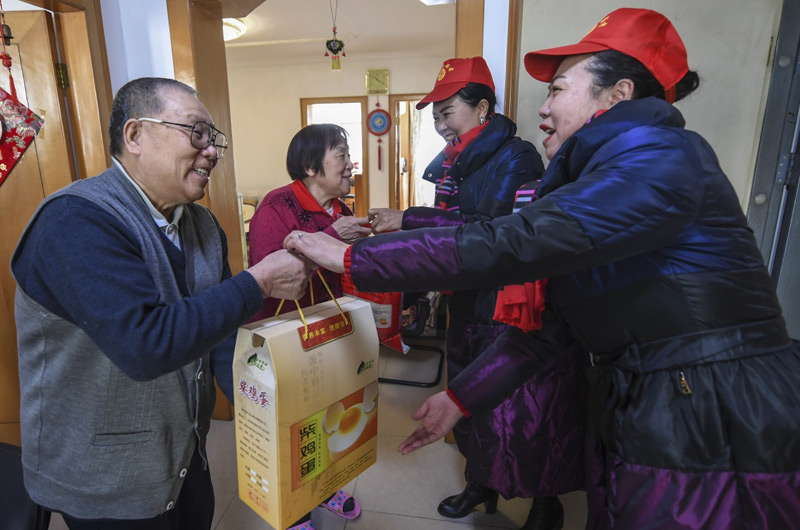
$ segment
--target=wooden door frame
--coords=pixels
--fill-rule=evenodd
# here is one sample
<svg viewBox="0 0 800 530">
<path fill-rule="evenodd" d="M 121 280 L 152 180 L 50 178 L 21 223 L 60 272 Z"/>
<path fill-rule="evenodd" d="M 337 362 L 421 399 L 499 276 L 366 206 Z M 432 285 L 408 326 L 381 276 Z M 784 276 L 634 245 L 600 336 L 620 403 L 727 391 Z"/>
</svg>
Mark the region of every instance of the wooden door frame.
<svg viewBox="0 0 800 530">
<path fill-rule="evenodd" d="M 226 59 L 222 30 L 223 4 L 218 0 L 166 0 L 171 42 L 175 79 L 193 87 L 213 117 L 218 129 L 231 132 L 231 118 Z M 235 139 L 229 134 L 229 146 L 224 157 L 219 160 L 207 188 L 206 195 L 200 202 L 208 207 L 218 219 L 227 237 L 228 247 L 228 260 L 232 273 L 236 274 L 243 270 L 246 262 L 244 228 L 237 189 L 234 162 L 235 156 Z M 217 402 L 212 418 L 222 420 L 233 420 L 233 408 L 217 386 Z"/>
<path fill-rule="evenodd" d="M 19 386 L 14 306 L 15 284 L 8 265 L 20 235 L 43 198 L 68 185 L 77 177 L 70 141 L 69 119 L 65 107 L 69 92 L 58 87 L 56 71 L 56 37 L 59 13 L 52 17 L 49 12 L 38 10 L 6 12 L 6 20 L 16 37 L 8 52 L 13 56 L 12 67 L 16 88 L 21 100 L 36 113 L 43 115 L 45 122 L 26 154 L 16 161 L 13 171 L 0 189 L 0 208 L 7 216 L 0 242 L 0 256 L 5 267 L 0 273 L 0 301 L 3 307 L 0 311 L 0 342 L 5 348 L 0 354 L 0 441 L 19 445 Z M 84 16 L 81 12 L 70 12 L 73 19 Z"/>
<path fill-rule="evenodd" d="M 397 111 L 397 103 L 401 101 L 418 101 L 425 97 L 425 93 L 416 94 L 412 93 L 407 94 L 390 94 L 388 106 L 392 119 L 393 126 L 390 128 L 389 135 L 389 208 L 399 209 L 400 205 L 400 192 L 398 151 L 399 141 L 397 130 L 399 126 Z"/>
<path fill-rule="evenodd" d="M 471 57 L 483 55 L 484 8 L 484 0 L 458 0 L 456 4 L 455 37 L 455 57 Z"/>
<path fill-rule="evenodd" d="M 61 60 L 67 65 L 71 81 L 66 95 L 69 105 L 70 130 L 75 148 L 75 155 L 80 178 L 86 178 L 98 174 L 111 165 L 108 126 L 112 101 L 112 92 L 101 10 L 99 0 L 23 0 L 27 3 L 54 12 L 59 39 Z"/>
<path fill-rule="evenodd" d="M 362 136 L 362 146 L 363 166 L 361 175 L 354 176 L 355 200 L 356 210 L 355 215 L 359 217 L 366 217 L 369 209 L 369 134 L 366 125 L 366 121 L 368 113 L 368 96 L 343 96 L 341 97 L 300 98 L 301 125 L 304 127 L 308 125 L 307 110 L 306 110 L 309 105 L 321 103 L 325 104 L 336 103 L 361 103 L 361 108 L 362 118 L 361 122 Z"/>
<path fill-rule="evenodd" d="M 503 113 L 510 119 L 515 122 L 517 121 L 518 95 L 518 89 L 520 69 L 520 52 L 522 21 L 522 8 L 523 0 L 509 0 L 508 25 L 508 30 L 506 54 L 505 102 Z"/>
</svg>

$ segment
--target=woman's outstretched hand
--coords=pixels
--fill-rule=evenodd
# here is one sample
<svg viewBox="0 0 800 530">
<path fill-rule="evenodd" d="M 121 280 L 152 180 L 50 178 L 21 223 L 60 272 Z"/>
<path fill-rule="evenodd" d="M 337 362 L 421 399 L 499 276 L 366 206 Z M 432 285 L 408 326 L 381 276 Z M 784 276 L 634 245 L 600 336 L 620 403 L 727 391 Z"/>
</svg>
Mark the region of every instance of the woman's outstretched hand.
<svg viewBox="0 0 800 530">
<path fill-rule="evenodd" d="M 442 438 L 458 421 L 463 415 L 459 408 L 445 392 L 440 392 L 427 399 L 412 417 L 416 420 L 421 420 L 414 432 L 398 446 L 399 453 L 406 454 Z"/>
<path fill-rule="evenodd" d="M 336 273 L 344 273 L 344 255 L 349 245 L 323 232 L 311 233 L 294 230 L 284 240 L 284 248 L 292 252 L 298 253 L 322 267 Z"/>
<path fill-rule="evenodd" d="M 351 243 L 357 240 L 372 234 L 372 230 L 369 224 L 369 219 L 365 217 L 358 218 L 351 216 L 343 216 L 335 221 L 332 226 L 337 233 L 341 240 L 347 243 Z"/>
<path fill-rule="evenodd" d="M 371 208 L 368 212 L 368 217 L 371 222 L 372 232 L 376 234 L 400 230 L 402 227 L 403 211 L 387 208 Z"/>
</svg>

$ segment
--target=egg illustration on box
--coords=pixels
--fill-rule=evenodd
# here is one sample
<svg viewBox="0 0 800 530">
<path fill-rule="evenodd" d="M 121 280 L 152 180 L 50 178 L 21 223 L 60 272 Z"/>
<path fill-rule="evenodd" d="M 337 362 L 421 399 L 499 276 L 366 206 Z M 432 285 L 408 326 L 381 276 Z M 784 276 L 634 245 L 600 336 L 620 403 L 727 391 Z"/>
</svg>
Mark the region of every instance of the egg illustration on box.
<svg viewBox="0 0 800 530">
<path fill-rule="evenodd" d="M 343 453 L 358 440 L 366 425 L 367 416 L 364 413 L 362 404 L 356 404 L 347 409 L 342 415 L 336 430 L 328 437 L 328 445 L 332 460 L 336 460 L 340 453 Z"/>
<path fill-rule="evenodd" d="M 323 418 L 323 429 L 327 435 L 327 444 L 330 456 L 332 462 L 338 460 L 360 444 L 359 442 L 366 430 L 375 431 L 375 425 L 378 391 L 378 381 L 368 384 L 364 389 L 362 402 L 353 404 L 346 409 L 341 401 L 334 403 L 327 409 Z M 369 425 L 372 429 L 366 429 Z"/>
<path fill-rule="evenodd" d="M 323 418 L 323 429 L 325 433 L 330 435 L 338 429 L 341 418 L 345 411 L 343 404 L 339 401 L 330 406 L 327 410 Z"/>
</svg>

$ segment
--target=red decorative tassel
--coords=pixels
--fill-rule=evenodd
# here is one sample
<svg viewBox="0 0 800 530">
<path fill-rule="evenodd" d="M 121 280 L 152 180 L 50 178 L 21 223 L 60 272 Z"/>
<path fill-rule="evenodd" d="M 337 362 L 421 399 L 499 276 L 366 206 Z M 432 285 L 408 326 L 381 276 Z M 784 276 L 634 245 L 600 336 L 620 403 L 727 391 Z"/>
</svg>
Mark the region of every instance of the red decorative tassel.
<svg viewBox="0 0 800 530">
<path fill-rule="evenodd" d="M 15 105 L 19 105 L 19 101 L 17 95 L 13 78 L 9 72 L 10 87 L 12 100 Z"/>
<path fill-rule="evenodd" d="M 16 90 L 15 85 L 11 71 L 12 59 L 10 55 L 5 51 L 5 46 L 3 46 L 4 50 L 0 55 L 0 59 L 2 59 L 2 63 L 4 67 L 8 69 L 9 75 L 10 93 L 13 104 L 18 106 L 19 102 Z M 1 35 L 0 39 L 2 39 Z"/>
<path fill-rule="evenodd" d="M 17 95 L 14 81 L 11 72 L 12 60 L 11 56 L 7 53 L 4 35 L 0 35 L 0 41 L 2 41 L 2 53 L 0 53 L 0 59 L 2 59 L 3 66 L 8 69 L 9 74 L 10 94 L 13 102 L 15 106 L 19 105 L 19 101 Z M 0 1 L 0 14 L 2 17 L 2 23 L 5 28 L 5 13 L 2 5 L 2 1 Z"/>
<path fill-rule="evenodd" d="M 11 69 L 9 67 L 9 74 L 10 94 L 14 105 L 19 105 L 19 101 L 18 99 L 14 81 L 13 77 L 11 73 Z"/>
<path fill-rule="evenodd" d="M 379 171 L 382 170 L 382 154 L 381 145 L 382 141 L 379 137 L 378 140 L 378 167 Z"/>
</svg>

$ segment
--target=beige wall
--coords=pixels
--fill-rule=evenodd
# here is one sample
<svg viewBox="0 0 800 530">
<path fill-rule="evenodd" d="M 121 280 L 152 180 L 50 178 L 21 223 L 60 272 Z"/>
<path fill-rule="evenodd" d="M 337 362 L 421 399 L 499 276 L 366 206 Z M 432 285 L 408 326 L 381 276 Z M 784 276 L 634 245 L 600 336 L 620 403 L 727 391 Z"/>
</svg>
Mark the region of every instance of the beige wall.
<svg viewBox="0 0 800 530">
<path fill-rule="evenodd" d="M 687 120 L 687 128 L 699 132 L 710 142 L 744 206 L 750 190 L 769 72 L 767 61 L 772 36 L 776 36 L 782 0 L 674 0 L 667 2 L 652 0 L 628 0 L 624 6 L 649 8 L 662 12 L 673 22 L 687 47 L 690 68 L 697 70 L 701 80 L 700 89 L 677 105 Z M 538 49 L 570 44 L 580 39 L 601 17 L 620 6 L 616 0 L 526 0 L 523 9 L 523 30 L 521 54 Z M 520 74 L 518 118 L 520 135 L 532 141 L 539 149 L 545 135 L 539 129 L 538 109 L 546 95 L 546 85 L 531 78 L 522 69 Z"/>
<path fill-rule="evenodd" d="M 674 0 L 668 3 L 651 0 L 629 0 L 625 5 L 659 10 L 672 20 L 688 47 L 690 67 L 698 71 L 702 82 L 698 91 L 677 105 L 687 119 L 687 128 L 697 131 L 710 141 L 744 205 L 750 189 L 770 68 L 766 63 L 771 41 L 777 30 L 782 0 Z M 426 55 L 413 54 L 350 56 L 342 58 L 342 71 L 332 71 L 327 58 L 320 56 L 301 61 L 284 61 L 269 54 L 266 46 L 257 53 L 251 48 L 228 48 L 227 54 L 232 120 L 232 138 L 236 146 L 236 168 L 238 191 L 247 197 L 261 197 L 268 191 L 289 181 L 284 167 L 286 149 L 291 138 L 301 125 L 299 98 L 364 95 L 364 72 L 368 68 L 387 67 L 390 71 L 390 89 L 393 94 L 428 92 L 443 59 L 455 55 L 452 48 L 433 49 Z M 523 7 L 521 52 L 576 42 L 603 16 L 620 5 L 613 0 L 525 0 Z M 521 69 L 517 118 L 520 136 L 531 141 L 540 149 L 544 135 L 539 129 L 538 109 L 546 94 L 546 86 L 526 75 Z M 388 206 L 388 156 L 385 141 L 383 171 L 377 171 L 377 145 L 375 137 L 369 136 L 370 206 Z M 370 97 L 369 108 L 374 108 L 375 97 Z"/>
<path fill-rule="evenodd" d="M 270 190 L 290 182 L 285 167 L 286 151 L 291 138 L 301 128 L 300 98 L 304 98 L 365 95 L 365 73 L 367 68 L 388 68 L 390 72 L 390 92 L 394 94 L 424 93 L 430 90 L 444 59 L 453 56 L 452 47 L 446 49 L 432 50 L 426 55 L 416 53 L 412 56 L 405 54 L 361 56 L 349 55 L 341 59 L 342 71 L 331 71 L 329 58 L 319 55 L 303 62 L 254 64 L 249 49 L 228 48 L 227 55 L 232 121 L 232 140 L 237 148 L 235 164 L 239 193 L 246 197 L 256 196 L 260 198 Z M 383 136 L 383 171 L 377 170 L 377 146 L 376 137 L 369 135 L 370 207 L 389 206 L 388 136 Z M 380 96 L 380 103 L 385 109 L 388 104 L 388 96 Z M 369 110 L 375 109 L 375 96 L 369 98 Z"/>
</svg>

